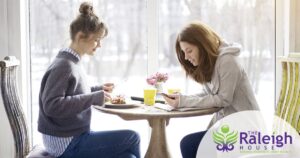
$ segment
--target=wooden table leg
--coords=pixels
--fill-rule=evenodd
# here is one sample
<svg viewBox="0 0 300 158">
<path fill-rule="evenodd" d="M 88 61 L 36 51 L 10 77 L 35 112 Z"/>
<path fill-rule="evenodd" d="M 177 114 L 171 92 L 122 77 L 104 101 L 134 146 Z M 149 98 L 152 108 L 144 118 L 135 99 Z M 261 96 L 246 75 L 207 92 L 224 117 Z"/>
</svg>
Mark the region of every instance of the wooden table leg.
<svg viewBox="0 0 300 158">
<path fill-rule="evenodd" d="M 152 128 L 151 137 L 149 145 L 146 153 L 145 158 L 171 158 L 171 156 L 169 152 L 166 139 L 165 128 L 168 123 L 169 119 L 167 118 L 151 118 L 153 119 L 148 119 L 149 124 Z"/>
</svg>

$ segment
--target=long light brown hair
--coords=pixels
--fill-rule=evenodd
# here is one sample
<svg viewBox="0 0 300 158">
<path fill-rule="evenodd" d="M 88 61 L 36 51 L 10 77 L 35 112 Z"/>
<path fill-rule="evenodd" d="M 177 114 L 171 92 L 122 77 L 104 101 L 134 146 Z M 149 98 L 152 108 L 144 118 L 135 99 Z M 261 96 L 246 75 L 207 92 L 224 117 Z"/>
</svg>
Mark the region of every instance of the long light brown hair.
<svg viewBox="0 0 300 158">
<path fill-rule="evenodd" d="M 185 71 L 187 76 L 191 77 L 193 79 L 197 82 L 201 84 L 211 81 L 215 65 L 218 55 L 218 49 L 221 43 L 221 39 L 218 34 L 214 31 L 208 26 L 198 21 L 194 21 L 183 28 L 177 37 L 176 42 L 176 51 L 178 59 Z M 193 66 L 189 61 L 185 60 L 185 56 L 180 46 L 180 42 L 186 42 L 193 45 L 197 46 L 199 50 L 199 66 Z"/>
</svg>

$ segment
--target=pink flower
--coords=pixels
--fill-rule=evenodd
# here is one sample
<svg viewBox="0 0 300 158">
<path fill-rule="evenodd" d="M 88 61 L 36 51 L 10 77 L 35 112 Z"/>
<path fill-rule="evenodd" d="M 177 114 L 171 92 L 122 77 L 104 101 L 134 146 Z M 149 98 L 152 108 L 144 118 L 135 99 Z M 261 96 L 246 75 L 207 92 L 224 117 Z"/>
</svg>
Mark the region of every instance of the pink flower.
<svg viewBox="0 0 300 158">
<path fill-rule="evenodd" d="M 154 85 L 158 82 L 166 82 L 168 79 L 168 74 L 166 73 L 160 73 L 158 72 L 154 75 L 152 75 L 146 79 L 147 83 L 150 85 Z"/>
<path fill-rule="evenodd" d="M 157 72 L 156 75 L 155 75 L 158 82 L 166 82 L 168 79 L 168 74 L 166 73 L 161 73 Z"/>
<path fill-rule="evenodd" d="M 147 78 L 147 80 L 146 80 L 149 85 L 155 85 L 157 81 L 156 80 L 155 78 Z"/>
</svg>

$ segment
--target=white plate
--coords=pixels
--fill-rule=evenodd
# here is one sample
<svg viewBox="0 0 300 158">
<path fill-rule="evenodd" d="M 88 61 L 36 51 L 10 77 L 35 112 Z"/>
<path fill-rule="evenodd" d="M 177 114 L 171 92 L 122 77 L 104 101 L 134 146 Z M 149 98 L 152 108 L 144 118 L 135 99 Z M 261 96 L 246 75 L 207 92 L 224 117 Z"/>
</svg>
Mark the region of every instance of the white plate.
<svg viewBox="0 0 300 158">
<path fill-rule="evenodd" d="M 139 105 L 130 103 L 128 104 L 117 104 L 105 103 L 104 106 L 105 108 L 109 108 L 122 109 L 132 108 L 139 107 Z"/>
</svg>

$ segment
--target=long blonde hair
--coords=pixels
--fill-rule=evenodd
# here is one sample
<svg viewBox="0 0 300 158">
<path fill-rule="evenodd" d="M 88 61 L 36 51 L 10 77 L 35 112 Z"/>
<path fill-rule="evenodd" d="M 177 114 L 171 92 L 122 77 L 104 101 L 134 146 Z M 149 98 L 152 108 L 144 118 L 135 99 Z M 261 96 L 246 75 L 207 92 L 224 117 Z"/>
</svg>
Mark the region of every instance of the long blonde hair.
<svg viewBox="0 0 300 158">
<path fill-rule="evenodd" d="M 218 51 L 221 41 L 221 39 L 218 34 L 214 31 L 208 26 L 198 21 L 194 21 L 183 28 L 177 37 L 176 44 L 176 51 L 178 59 L 185 71 L 187 75 L 192 78 L 197 82 L 202 84 L 211 81 L 212 76 L 217 58 L 219 53 Z M 189 61 L 185 60 L 184 53 L 180 46 L 180 42 L 186 42 L 195 45 L 199 50 L 199 66 L 193 66 Z"/>
</svg>

